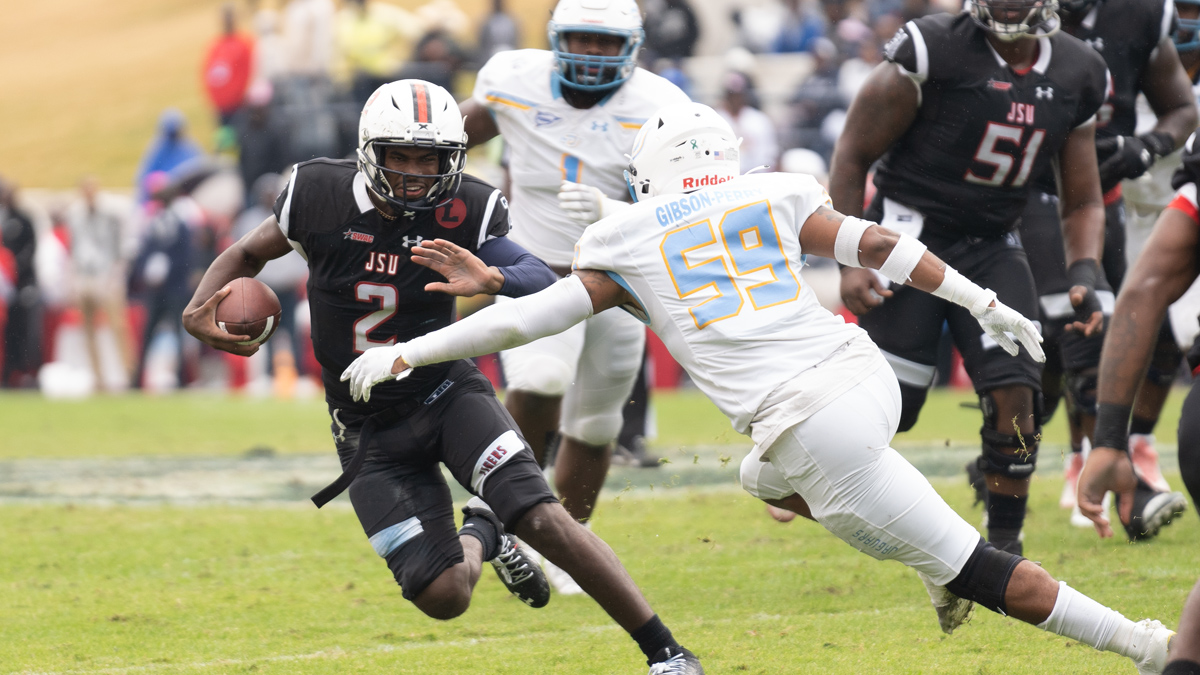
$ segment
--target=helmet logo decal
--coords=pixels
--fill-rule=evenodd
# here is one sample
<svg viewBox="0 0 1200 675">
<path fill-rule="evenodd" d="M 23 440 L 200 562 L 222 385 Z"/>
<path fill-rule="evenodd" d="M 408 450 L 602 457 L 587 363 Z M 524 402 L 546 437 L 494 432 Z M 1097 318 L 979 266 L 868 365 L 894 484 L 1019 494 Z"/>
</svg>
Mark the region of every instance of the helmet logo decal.
<svg viewBox="0 0 1200 675">
<path fill-rule="evenodd" d="M 694 151 L 698 149 L 698 144 L 696 140 L 695 139 L 691 139 L 690 141 L 691 147 Z"/>
</svg>

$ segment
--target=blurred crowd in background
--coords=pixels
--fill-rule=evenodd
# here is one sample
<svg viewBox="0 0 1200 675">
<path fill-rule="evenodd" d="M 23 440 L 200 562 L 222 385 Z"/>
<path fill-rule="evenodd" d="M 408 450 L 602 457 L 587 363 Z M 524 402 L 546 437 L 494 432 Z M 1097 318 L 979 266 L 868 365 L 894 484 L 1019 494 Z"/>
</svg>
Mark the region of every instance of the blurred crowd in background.
<svg viewBox="0 0 1200 675">
<path fill-rule="evenodd" d="M 436 0 L 411 11 L 377 0 L 288 0 L 275 6 L 251 0 L 222 7 L 198 76 L 218 127 L 212 139 L 193 139 L 179 110 L 164 110 L 131 184 L 102 189 L 93 176 L 82 176 L 72 192 L 24 191 L 0 177 L 0 321 L 3 325 L 1 385 L 7 388 L 40 388 L 49 395 L 74 396 L 141 388 L 160 392 L 184 387 L 235 388 L 263 394 L 302 395 L 318 392 L 318 371 L 308 337 L 304 261 L 294 254 L 272 262 L 259 278 L 276 290 L 284 310 L 280 333 L 250 360 L 210 351 L 182 331 L 180 316 L 204 270 L 220 251 L 268 217 L 291 164 L 315 157 L 353 157 L 360 108 L 377 85 L 396 79 L 419 78 L 445 86 L 460 100 L 470 95 L 475 71 L 495 52 L 522 47 L 546 48 L 546 34 L 526 35 L 504 0 L 493 0 L 486 16 L 469 17 L 451 0 Z M 726 115 L 743 141 L 742 171 L 757 167 L 814 174 L 822 180 L 848 106 L 869 73 L 883 58 L 882 45 L 909 19 L 959 6 L 932 6 L 929 0 L 761 0 L 714 7 L 697 0 L 641 0 L 646 34 L 640 63 Z M 503 186 L 503 148 L 499 139 L 473 155 L 468 171 Z M 726 44 L 716 53 L 702 53 L 703 44 Z M 722 41 L 703 40 L 710 30 Z M 667 374 L 657 384 L 676 381 Z"/>
</svg>

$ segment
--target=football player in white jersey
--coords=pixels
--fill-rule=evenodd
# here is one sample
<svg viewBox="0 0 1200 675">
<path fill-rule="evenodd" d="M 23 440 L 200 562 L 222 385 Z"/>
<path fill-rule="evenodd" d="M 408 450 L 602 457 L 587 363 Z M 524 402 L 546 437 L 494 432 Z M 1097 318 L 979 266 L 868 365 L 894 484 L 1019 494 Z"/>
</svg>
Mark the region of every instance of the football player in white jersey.
<svg viewBox="0 0 1200 675">
<path fill-rule="evenodd" d="M 835 258 L 844 265 L 875 268 L 897 283 L 906 283 L 969 309 L 987 333 L 1010 354 L 1019 351 L 1013 336 L 1038 360 L 1045 360 L 1034 324 L 928 252 L 918 240 L 832 210 L 827 193 L 810 177 L 791 174 L 738 175 L 738 142 L 727 122 L 707 106 L 691 103 L 664 108 L 648 121 L 635 140 L 627 179 L 638 203 L 588 229 L 580 241 L 572 275 L 541 292 L 481 311 L 458 323 L 403 344 L 367 351 L 343 375 L 357 395 L 368 393 L 373 383 L 404 376 L 411 367 L 512 347 L 561 330 L 612 307 L 621 307 L 649 324 L 697 384 L 756 446 L 741 466 L 742 484 L 752 495 L 813 519 L 853 547 L 880 560 L 897 560 L 915 569 L 928 589 L 943 630 L 949 633 L 966 619 L 974 602 L 1053 632 L 1131 658 L 1142 674 L 1162 672 L 1172 632 L 1156 621 L 1133 622 L 1053 578 L 1038 565 L 990 545 L 940 498 L 923 476 L 889 445 L 901 412 L 897 378 L 865 332 L 822 309 L 800 275 L 802 251 Z"/>
<path fill-rule="evenodd" d="M 461 102 L 470 146 L 502 134 L 508 146 L 511 181 L 511 238 L 548 263 L 559 275 L 568 275 L 576 244 L 586 225 L 629 198 L 622 174 L 632 142 L 643 122 L 659 107 L 689 100 L 677 86 L 635 65 L 643 34 L 641 15 L 635 0 L 559 0 L 548 26 L 551 51 L 528 49 L 497 53 L 480 69 L 472 98 Z M 509 386 L 505 404 L 542 463 L 547 439 L 560 430 L 562 435 L 555 466 L 555 486 L 566 509 L 580 522 L 589 519 L 610 463 L 613 444 L 622 426 L 621 412 L 636 380 L 645 339 L 645 327 L 623 312 L 595 316 L 564 333 L 500 354 Z M 581 593 L 570 578 L 549 564 L 546 573 L 559 593 Z M 559 190 L 565 185 L 564 197 L 575 194 L 584 212 L 560 210 Z"/>
</svg>

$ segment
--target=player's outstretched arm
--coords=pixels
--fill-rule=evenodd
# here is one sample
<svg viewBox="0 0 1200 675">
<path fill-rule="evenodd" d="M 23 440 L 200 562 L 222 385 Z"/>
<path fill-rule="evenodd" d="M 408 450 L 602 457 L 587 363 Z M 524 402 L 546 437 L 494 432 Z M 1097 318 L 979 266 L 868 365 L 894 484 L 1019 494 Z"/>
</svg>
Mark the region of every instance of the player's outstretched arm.
<svg viewBox="0 0 1200 675">
<path fill-rule="evenodd" d="M 242 356 L 255 354 L 260 345 L 242 345 L 237 342 L 251 340 L 252 336 L 232 335 L 220 329 L 215 319 L 217 305 L 229 294 L 228 284 L 238 278 L 256 276 L 268 260 L 281 257 L 292 250 L 279 228 L 275 216 L 272 215 L 256 228 L 219 255 L 204 274 L 192 299 L 183 313 L 183 325 L 190 334 L 206 344 L 218 349 Z"/>
<path fill-rule="evenodd" d="M 1127 453 L 1127 430 L 1135 393 L 1149 365 L 1157 335 L 1168 307 L 1185 292 L 1197 275 L 1196 247 L 1200 244 L 1196 219 L 1176 208 L 1167 208 L 1161 213 L 1141 254 L 1125 279 L 1105 339 L 1099 368 L 1098 405 L 1094 444 L 1079 480 L 1078 501 L 1081 512 L 1093 521 L 1101 537 L 1113 536 L 1101 500 L 1109 490 L 1131 497 L 1135 484 L 1133 468 Z M 1126 512 L 1121 515 L 1127 523 L 1133 498 L 1119 500 Z"/>
<path fill-rule="evenodd" d="M 1099 176 L 1096 169 L 1095 124 L 1090 122 L 1077 127 L 1070 132 L 1059 154 L 1060 182 L 1062 189 L 1062 229 L 1068 276 L 1070 281 L 1069 298 L 1075 310 L 1074 322 L 1066 328 L 1089 336 L 1103 329 L 1103 312 L 1094 288 L 1101 272 L 1099 262 L 1103 251 L 1105 227 L 1105 216 Z"/>
<path fill-rule="evenodd" d="M 558 277 L 544 262 L 504 236 L 486 241 L 479 249 L 478 256 L 448 240 L 438 239 L 424 242 L 411 249 L 413 262 L 431 269 L 446 277 L 447 281 L 426 284 L 424 291 L 441 292 L 457 296 L 471 296 L 479 294 L 501 294 L 513 297 L 519 297 L 542 290 L 555 282 Z"/>
<path fill-rule="evenodd" d="M 394 346 L 372 348 L 363 353 L 341 375 L 341 381 L 350 381 L 350 390 L 355 400 L 369 400 L 371 387 L 384 380 L 404 378 L 415 367 L 487 354 L 519 346 L 547 336 L 559 333 L 603 310 L 635 300 L 605 273 L 592 270 L 576 270 L 573 274 L 540 292 L 498 305 L 493 305 L 447 327 Z"/>
<path fill-rule="evenodd" d="M 978 321 L 988 335 L 1010 354 L 1016 355 L 1019 349 L 1008 334 L 1012 333 L 1036 361 L 1045 361 L 1040 333 L 1030 320 L 998 301 L 994 292 L 980 287 L 961 275 L 930 252 L 918 240 L 858 218 L 848 217 L 826 207 L 821 207 L 806 220 L 800 232 L 801 248 L 807 252 L 833 258 L 846 267 L 875 269 L 892 281 L 909 285 L 967 308 Z"/>
<path fill-rule="evenodd" d="M 835 147 L 830 170 L 830 194 L 834 208 L 844 214 L 858 216 L 862 215 L 868 172 L 872 164 L 897 142 L 914 121 L 920 104 L 920 90 L 915 81 L 901 71 L 897 64 L 886 62 L 876 67 L 852 103 L 847 114 L 846 126 Z M 841 292 L 843 302 L 855 315 L 862 315 L 893 294 L 870 273 L 864 270 L 844 267 L 842 271 Z"/>
</svg>

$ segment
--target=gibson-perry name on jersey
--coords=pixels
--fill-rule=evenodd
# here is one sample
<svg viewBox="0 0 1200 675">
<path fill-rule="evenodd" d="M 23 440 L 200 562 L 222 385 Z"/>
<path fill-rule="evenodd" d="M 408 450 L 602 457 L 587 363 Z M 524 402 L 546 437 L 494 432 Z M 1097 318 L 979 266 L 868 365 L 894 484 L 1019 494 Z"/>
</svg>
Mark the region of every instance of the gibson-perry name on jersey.
<svg viewBox="0 0 1200 675">
<path fill-rule="evenodd" d="M 685 195 L 664 205 L 655 208 L 655 212 L 658 223 L 664 228 L 706 207 L 710 207 L 714 204 L 731 203 L 745 199 L 762 195 L 764 190 L 756 188 L 754 189 L 724 190 L 704 190 L 693 194 Z"/>
</svg>

